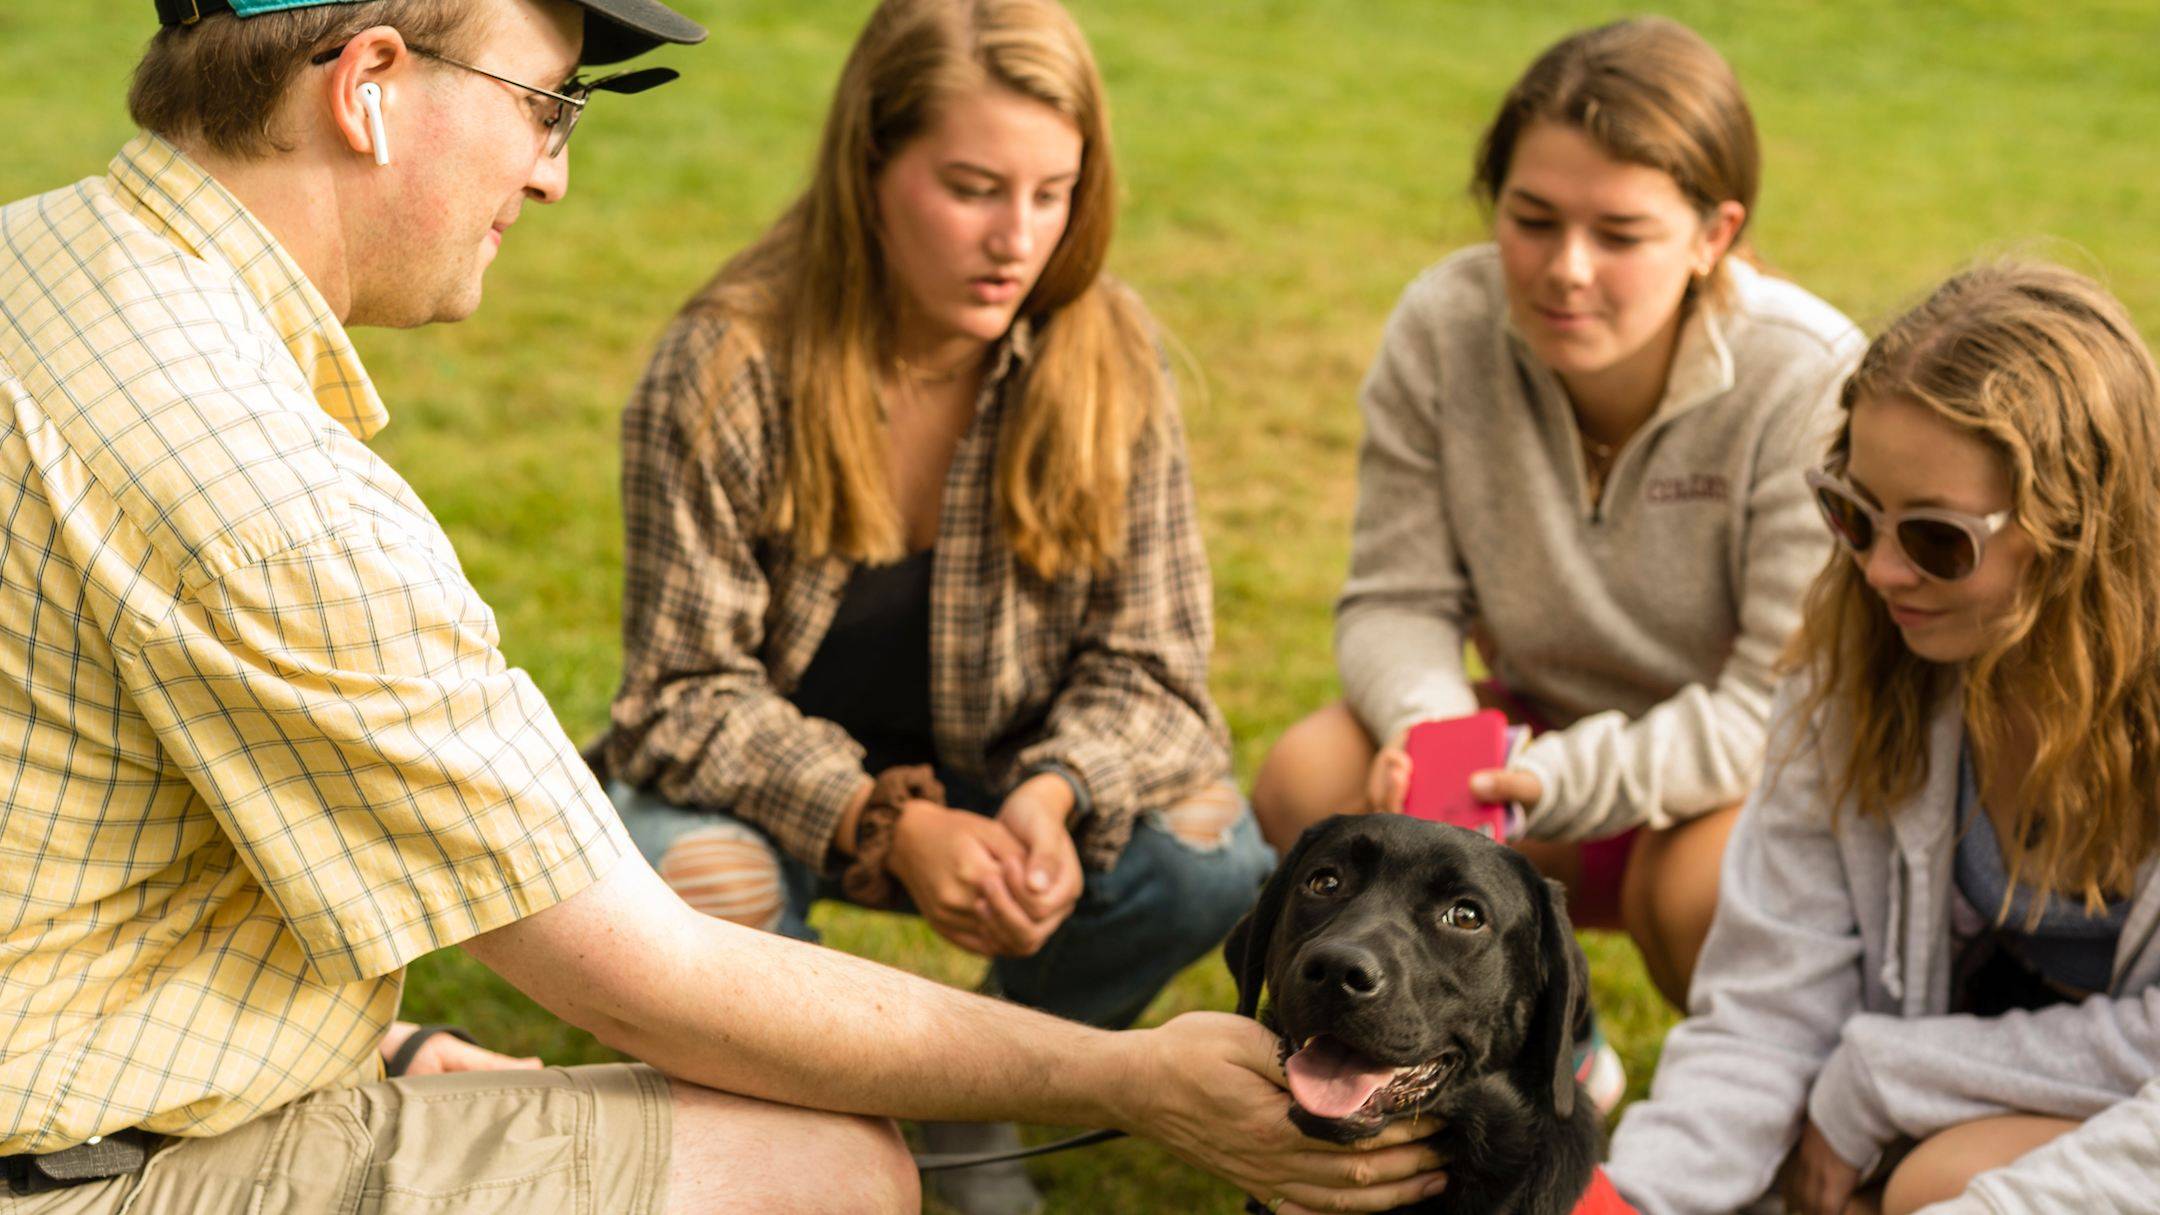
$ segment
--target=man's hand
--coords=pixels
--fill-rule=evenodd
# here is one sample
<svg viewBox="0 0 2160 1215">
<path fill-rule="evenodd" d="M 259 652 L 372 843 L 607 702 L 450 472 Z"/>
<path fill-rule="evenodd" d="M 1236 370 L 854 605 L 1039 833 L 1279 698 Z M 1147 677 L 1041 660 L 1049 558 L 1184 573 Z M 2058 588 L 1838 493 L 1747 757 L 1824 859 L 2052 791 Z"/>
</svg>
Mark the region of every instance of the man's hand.
<svg viewBox="0 0 2160 1215">
<path fill-rule="evenodd" d="M 1369 769 L 1366 787 L 1367 809 L 1376 813 L 1401 813 L 1405 807 L 1412 764 L 1404 745 L 1403 736 L 1399 735 L 1380 748 Z"/>
<path fill-rule="evenodd" d="M 909 894 L 918 910 L 937 933 L 961 948 L 989 957 L 1003 953 L 979 912 L 988 884 L 1001 882 L 1008 867 L 1018 873 L 1027 850 L 1005 825 L 988 817 L 918 799 L 905 804 L 896 826 L 887 865 Z"/>
<path fill-rule="evenodd" d="M 1840 1158 L 1810 1118 L 1805 1125 L 1800 1139 L 1781 1170 L 1780 1188 L 1788 1209 L 1801 1215 L 1843 1215 L 1859 1181 L 1858 1169 Z"/>
<path fill-rule="evenodd" d="M 997 817 L 1026 850 L 1020 864 L 1007 866 L 1000 879 L 987 884 L 977 912 L 980 921 L 1003 956 L 1033 956 L 1068 918 L 1082 890 L 1083 876 L 1077 850 L 1066 825 L 1073 803 L 1072 787 L 1057 774 L 1043 773 L 1026 780 L 1007 797 Z"/>
<path fill-rule="evenodd" d="M 1543 789 L 1541 778 L 1531 772 L 1508 769 L 1491 769 L 1472 774 L 1470 781 L 1470 792 L 1481 802 L 1504 805 L 1511 803 L 1520 805 L 1527 811 L 1542 801 Z"/>
<path fill-rule="evenodd" d="M 1304 1137 L 1291 1123 L 1276 1038 L 1255 1022 L 1224 1013 L 1186 1013 L 1158 1028 L 1118 1036 L 1134 1051 L 1133 1069 L 1117 1098 L 1126 1103 L 1125 1128 L 1160 1142 L 1185 1161 L 1227 1180 L 1261 1201 L 1283 1200 L 1278 1213 L 1387 1211 L 1439 1192 L 1447 1179 L 1438 1170 L 1444 1162 L 1424 1140 L 1439 1128 L 1432 1120 L 1407 1121 L 1390 1125 L 1373 1139 L 1344 1147 Z"/>
<path fill-rule="evenodd" d="M 543 1065 L 538 1056 L 510 1057 L 465 1041 L 447 1033 L 437 1033 L 422 1043 L 403 1075 L 414 1076 L 473 1071 L 540 1069 Z M 419 1026 L 411 1022 L 395 1021 L 380 1043 L 380 1052 L 387 1063 Z"/>
</svg>

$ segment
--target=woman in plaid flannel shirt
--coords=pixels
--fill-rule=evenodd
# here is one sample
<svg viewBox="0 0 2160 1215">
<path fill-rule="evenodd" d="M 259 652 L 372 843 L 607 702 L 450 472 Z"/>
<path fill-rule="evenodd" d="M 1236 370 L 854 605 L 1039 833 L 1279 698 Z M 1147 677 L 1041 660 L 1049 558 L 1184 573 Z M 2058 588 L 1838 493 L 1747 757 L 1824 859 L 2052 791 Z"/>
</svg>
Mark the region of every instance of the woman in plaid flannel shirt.
<svg viewBox="0 0 2160 1215">
<path fill-rule="evenodd" d="M 1099 79 L 1081 33 L 1054 0 L 971 5 L 942 0 L 890 0 L 873 14 L 843 71 L 810 189 L 680 313 L 625 416 L 626 672 L 599 755 L 632 833 L 680 894 L 714 914 L 811 938 L 803 913 L 819 896 L 917 912 L 954 945 L 991 959 L 987 983 L 1014 1000 L 1099 1026 L 1128 1025 L 1175 972 L 1213 947 L 1249 905 L 1273 860 L 1229 778 L 1226 729 L 1206 690 L 1212 600 L 1179 424 L 1154 325 L 1134 295 L 1101 272 L 1113 223 L 1114 185 Z M 972 1210 L 1025 1209 L 1032 1197 L 1015 1169 L 1007 1201 L 951 1194 Z"/>
</svg>

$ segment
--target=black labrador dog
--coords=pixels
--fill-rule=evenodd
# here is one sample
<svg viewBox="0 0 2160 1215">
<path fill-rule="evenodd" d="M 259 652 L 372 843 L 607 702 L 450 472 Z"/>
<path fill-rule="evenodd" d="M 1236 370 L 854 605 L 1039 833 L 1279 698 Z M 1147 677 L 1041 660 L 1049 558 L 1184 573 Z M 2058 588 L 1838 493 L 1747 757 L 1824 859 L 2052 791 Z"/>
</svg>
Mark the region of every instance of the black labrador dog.
<svg viewBox="0 0 2160 1215">
<path fill-rule="evenodd" d="M 1370 1136 L 1396 1118 L 1431 1114 L 1444 1122 L 1434 1142 L 1449 1163 L 1447 1190 L 1402 1211 L 1424 1213 L 1566 1215 L 1588 1186 L 1601 1152 L 1600 1118 L 1573 1076 L 1573 1033 L 1586 1003 L 1586 966 L 1567 919 L 1562 888 L 1544 879 L 1524 857 L 1472 831 L 1391 814 L 1332 817 L 1306 831 L 1270 879 L 1253 911 L 1234 929 L 1224 948 L 1244 1015 L 1255 1015 L 1264 985 L 1271 998 L 1258 1018 L 1282 1039 L 1297 1127 L 1315 1138 L 1342 1143 Z"/>
</svg>

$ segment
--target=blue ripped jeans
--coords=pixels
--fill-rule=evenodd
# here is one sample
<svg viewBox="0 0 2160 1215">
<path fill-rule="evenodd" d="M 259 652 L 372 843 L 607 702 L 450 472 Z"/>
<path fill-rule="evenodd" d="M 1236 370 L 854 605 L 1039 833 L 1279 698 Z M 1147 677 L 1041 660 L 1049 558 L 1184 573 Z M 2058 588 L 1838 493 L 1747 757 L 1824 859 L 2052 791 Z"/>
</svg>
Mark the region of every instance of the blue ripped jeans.
<svg viewBox="0 0 2160 1215">
<path fill-rule="evenodd" d="M 991 979 L 997 991 L 1014 1002 L 1094 1026 L 1124 1029 L 1180 970 L 1216 947 L 1253 903 L 1275 860 L 1247 807 L 1216 842 L 1194 844 L 1170 832 L 1159 810 L 1141 814 L 1130 842 L 1111 872 L 1085 871 L 1082 894 L 1069 918 L 1032 958 L 992 958 Z M 607 790 L 641 852 L 656 866 L 676 838 L 719 822 L 741 823 L 730 816 L 673 805 L 652 794 L 610 781 Z M 761 834 L 780 873 L 786 903 L 776 930 L 808 942 L 820 939 L 805 917 L 815 901 L 842 898 L 837 879 L 826 879 Z M 937 773 L 954 807 L 994 815 L 998 801 L 980 788 L 941 769 Z"/>
</svg>

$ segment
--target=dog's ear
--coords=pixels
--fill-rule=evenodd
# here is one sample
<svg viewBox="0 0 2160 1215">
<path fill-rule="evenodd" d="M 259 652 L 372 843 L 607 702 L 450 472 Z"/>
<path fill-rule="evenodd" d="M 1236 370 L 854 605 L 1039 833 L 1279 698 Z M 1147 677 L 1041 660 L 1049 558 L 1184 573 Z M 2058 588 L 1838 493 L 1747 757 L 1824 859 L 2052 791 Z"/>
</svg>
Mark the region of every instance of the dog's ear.
<svg viewBox="0 0 2160 1215">
<path fill-rule="evenodd" d="M 1238 996 L 1237 1013 L 1248 1018 L 1256 1014 L 1265 979 L 1266 957 L 1293 873 L 1303 855 L 1325 825 L 1325 821 L 1306 830 L 1293 845 L 1266 883 L 1255 905 L 1233 928 L 1224 945 L 1224 958 L 1235 982 Z"/>
<path fill-rule="evenodd" d="M 1556 1114 L 1564 1121 L 1572 1116 L 1577 1094 L 1574 1060 L 1576 1030 L 1587 995 L 1587 962 L 1575 937 L 1566 910 L 1566 891 L 1562 885 L 1531 872 L 1533 900 L 1539 907 L 1539 955 L 1542 986 L 1534 1005 L 1524 1052 L 1541 1087 L 1549 1086 Z"/>
</svg>

